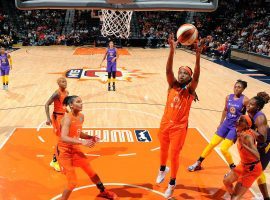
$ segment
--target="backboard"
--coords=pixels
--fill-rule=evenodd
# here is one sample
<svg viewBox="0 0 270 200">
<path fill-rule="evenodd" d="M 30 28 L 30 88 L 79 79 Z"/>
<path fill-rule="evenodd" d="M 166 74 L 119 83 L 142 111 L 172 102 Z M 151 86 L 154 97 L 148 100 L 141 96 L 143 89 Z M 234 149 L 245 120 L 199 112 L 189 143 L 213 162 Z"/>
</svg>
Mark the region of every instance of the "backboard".
<svg viewBox="0 0 270 200">
<path fill-rule="evenodd" d="M 24 10 L 41 9 L 97 9 L 120 10 L 145 11 L 157 11 L 161 10 L 166 11 L 191 11 L 210 12 L 216 10 L 218 5 L 218 0 L 15 0 L 17 8 Z"/>
</svg>

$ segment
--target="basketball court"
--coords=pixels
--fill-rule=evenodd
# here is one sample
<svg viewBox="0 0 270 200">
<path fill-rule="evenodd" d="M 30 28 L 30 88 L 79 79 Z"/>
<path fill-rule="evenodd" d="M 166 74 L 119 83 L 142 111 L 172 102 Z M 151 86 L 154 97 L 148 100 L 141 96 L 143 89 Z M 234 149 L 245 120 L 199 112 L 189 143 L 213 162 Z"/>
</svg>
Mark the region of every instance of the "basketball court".
<svg viewBox="0 0 270 200">
<path fill-rule="evenodd" d="M 116 85 L 116 91 L 107 91 L 107 74 L 104 66 L 99 66 L 105 52 L 105 48 L 97 48 L 93 46 L 75 47 L 60 46 L 26 47 L 21 47 L 17 50 L 11 53 L 13 60 L 13 68 L 10 75 L 9 91 L 0 90 L 0 97 L 1 101 L 0 108 L 0 200 L 53 200 L 60 199 L 61 193 L 66 185 L 66 178 L 62 173 L 54 171 L 49 165 L 55 150 L 56 139 L 53 133 L 52 128 L 46 125 L 45 103 L 58 87 L 56 81 L 61 76 L 67 77 L 67 89 L 71 95 L 77 95 L 81 97 L 83 102 L 83 112 L 85 116 L 84 131 L 91 135 L 96 135 L 102 139 L 95 147 L 91 148 L 82 147 L 92 166 L 99 175 L 107 188 L 116 193 L 120 199 L 129 200 L 137 199 L 154 200 L 164 199 L 164 193 L 169 180 L 169 174 L 161 185 L 156 185 L 155 181 L 159 168 L 159 143 L 157 136 L 167 97 L 168 85 L 166 79 L 166 65 L 169 49 L 165 48 L 156 49 L 128 48 L 119 49 L 120 58 L 117 62 Z M 251 98 L 261 91 L 270 92 L 268 84 L 208 60 L 202 56 L 200 81 L 196 91 L 200 101 L 192 104 L 189 120 L 189 126 L 187 138 L 183 149 L 180 155 L 180 166 L 177 177 L 177 184 L 173 199 L 187 199 L 202 200 L 213 199 L 217 200 L 229 198 L 223 185 L 223 178 L 229 169 L 218 148 L 206 159 L 203 165 L 203 170 L 190 173 L 186 168 L 196 161 L 216 130 L 220 120 L 226 96 L 233 93 L 233 87 L 236 80 L 241 79 L 248 82 L 248 86 L 244 94 Z M 71 9 L 108 9 L 132 12 L 153 10 L 196 11 L 210 12 L 215 10 L 219 4 L 217 0 L 210 1 L 188 0 L 184 1 L 104 0 L 97 1 L 71 0 L 62 1 L 16 0 L 16 6 L 21 9 L 46 9 L 50 8 Z M 78 184 L 70 199 L 78 200 L 87 199 L 97 199 L 98 191 L 81 169 L 77 169 Z M 195 54 L 177 48 L 174 60 L 174 71 L 176 75 L 179 66 L 190 66 L 193 70 L 195 63 Z M 124 14 L 120 18 L 124 22 L 115 26 L 127 25 L 114 36 L 128 38 L 130 33 L 128 29 L 132 13 Z M 255 183 L 252 188 L 245 194 L 244 199 L 259 199 L 260 193 Z M 235 144 L 230 150 L 236 163 L 240 162 Z M 105 30 L 114 26 L 105 25 L 101 31 L 103 36 L 107 36 Z M 265 114 L 270 117 L 269 104 L 264 107 Z M 268 167 L 266 174 L 269 181 L 270 172 Z"/>
<path fill-rule="evenodd" d="M 166 188 L 167 184 L 155 185 L 154 181 L 159 163 L 159 143 L 157 138 L 158 128 L 110 128 L 106 129 L 98 128 L 92 129 L 87 127 L 84 131 L 91 135 L 96 135 L 101 138 L 101 142 L 93 149 L 83 148 L 90 161 L 92 166 L 111 190 L 116 192 L 120 199 L 164 199 L 163 193 Z M 0 163 L 2 163 L 1 192 L 3 199 L 26 199 L 32 196 L 34 190 L 36 195 L 34 199 L 57 199 L 61 190 L 65 187 L 66 181 L 65 176 L 56 172 L 48 167 L 53 150 L 54 140 L 52 129 L 20 128 L 14 130 L 10 138 L 0 151 Z M 178 199 L 221 199 L 225 192 L 222 183 L 222 177 L 228 170 L 224 162 L 217 153 L 212 154 L 209 158 L 206 169 L 198 173 L 188 173 L 185 167 L 194 160 L 207 143 L 197 128 L 190 128 L 189 130 L 185 148 L 182 152 L 180 171 L 178 178 L 178 182 L 177 189 L 174 196 Z M 96 189 L 81 170 L 77 170 L 78 174 L 78 183 L 77 191 L 72 194 L 71 199 L 94 199 L 98 192 Z M 249 192 L 245 199 L 250 199 L 253 195 Z M 142 132 L 146 138 L 140 138 Z"/>
<path fill-rule="evenodd" d="M 103 56 L 102 54 L 73 55 L 78 50 L 74 47 L 52 46 L 54 47 L 32 47 L 22 48 L 12 53 L 14 68 L 11 72 L 10 91 L 0 91 L 1 105 L 0 110 L 1 126 L 0 175 L 1 185 L 0 189 L 1 199 L 57 199 L 65 186 L 66 182 L 65 176 L 49 167 L 55 142 L 51 128 L 44 125 L 46 118 L 44 106 L 47 100 L 57 88 L 56 79 L 62 75 L 67 76 L 69 93 L 81 96 L 84 103 L 83 112 L 85 116 L 85 130 L 90 134 L 100 135 L 103 141 L 91 149 L 83 148 L 93 167 L 102 178 L 107 187 L 117 193 L 121 199 L 163 199 L 163 193 L 167 185 L 169 175 L 163 185 L 158 186 L 154 184 L 159 164 L 159 143 L 157 139 L 157 134 L 166 101 L 168 87 L 165 74 L 165 66 L 169 49 L 151 49 L 129 48 L 124 50 L 129 53 L 120 57 L 118 64 L 118 73 L 115 92 L 107 92 L 106 73 L 99 65 Z M 188 136 L 183 150 L 180 155 L 181 159 L 175 194 L 176 199 L 225 199 L 222 179 L 228 169 L 218 150 L 206 159 L 203 170 L 193 173 L 187 172 L 187 167 L 196 160 L 214 132 L 220 119 L 225 96 L 232 92 L 234 83 L 238 78 L 248 81 L 248 87 L 245 92 L 248 97 L 252 97 L 259 91 L 265 91 L 269 93 L 269 85 L 214 63 L 202 58 L 201 63 L 201 76 L 199 86 L 197 91 L 200 101 L 192 105 L 190 116 Z M 78 185 L 71 199 L 96 199 L 97 191 L 84 173 L 78 168 Z M 195 55 L 178 49 L 175 56 L 174 66 L 176 71 L 179 65 L 185 64 L 194 67 Z M 150 142 L 139 142 L 135 131 L 149 133 Z M 245 199 L 253 199 L 259 191 L 255 183 L 252 192 L 247 193 Z M 234 145 L 231 150 L 236 163 L 238 162 L 238 154 Z M 268 105 L 264 108 L 265 114 L 270 115 Z M 269 177 L 269 168 L 266 175 Z"/>
</svg>

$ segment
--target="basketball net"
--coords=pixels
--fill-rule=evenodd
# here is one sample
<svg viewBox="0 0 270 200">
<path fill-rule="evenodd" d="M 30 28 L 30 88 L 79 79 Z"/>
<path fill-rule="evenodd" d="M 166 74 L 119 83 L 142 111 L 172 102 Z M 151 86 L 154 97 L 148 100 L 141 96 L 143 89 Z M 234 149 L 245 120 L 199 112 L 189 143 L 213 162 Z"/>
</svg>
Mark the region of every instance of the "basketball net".
<svg viewBox="0 0 270 200">
<path fill-rule="evenodd" d="M 119 38 L 128 38 L 130 34 L 130 23 L 133 12 L 134 11 L 125 11 L 119 10 L 121 11 L 108 10 L 102 9 L 102 14 L 103 22 L 102 26 L 101 33 L 104 37 L 111 36 L 113 35 Z"/>
</svg>

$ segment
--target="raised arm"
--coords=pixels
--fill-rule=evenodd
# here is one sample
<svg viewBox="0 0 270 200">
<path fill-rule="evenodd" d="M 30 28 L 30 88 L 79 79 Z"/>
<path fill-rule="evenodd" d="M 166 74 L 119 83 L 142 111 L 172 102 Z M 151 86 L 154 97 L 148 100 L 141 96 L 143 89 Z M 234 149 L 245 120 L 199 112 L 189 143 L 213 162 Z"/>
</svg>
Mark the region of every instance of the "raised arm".
<svg viewBox="0 0 270 200">
<path fill-rule="evenodd" d="M 45 105 L 45 110 L 47 118 L 46 125 L 51 125 L 52 121 L 51 122 L 49 107 L 53 102 L 57 97 L 58 99 L 58 92 L 54 92 L 53 94 L 48 100 Z"/>
<path fill-rule="evenodd" d="M 174 78 L 173 67 L 173 61 L 174 57 L 175 49 L 177 45 L 177 42 L 174 41 L 173 36 L 174 35 L 170 35 L 170 36 L 168 41 L 170 45 L 170 51 L 167 62 L 166 69 L 166 73 L 167 81 L 169 85 L 169 87 L 173 87 L 174 83 L 177 81 L 175 77 Z"/>
<path fill-rule="evenodd" d="M 201 45 L 195 44 L 197 45 L 196 52 L 196 61 L 194 70 L 194 74 L 191 82 L 190 85 L 189 89 L 191 93 L 195 92 L 196 89 L 199 81 L 200 73 L 200 55 L 202 50 Z"/>
</svg>

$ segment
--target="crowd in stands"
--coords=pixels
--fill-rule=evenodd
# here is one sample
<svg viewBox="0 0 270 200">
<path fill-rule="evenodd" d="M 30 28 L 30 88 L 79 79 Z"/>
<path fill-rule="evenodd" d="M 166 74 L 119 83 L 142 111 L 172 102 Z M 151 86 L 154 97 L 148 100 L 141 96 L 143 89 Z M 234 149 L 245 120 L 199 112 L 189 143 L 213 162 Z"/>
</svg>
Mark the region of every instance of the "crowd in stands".
<svg viewBox="0 0 270 200">
<path fill-rule="evenodd" d="M 16 18 L 18 23 L 17 25 L 19 37 L 22 41 L 24 45 L 42 45 L 61 44 L 61 42 L 65 37 L 62 36 L 61 33 L 63 27 L 65 16 L 66 11 L 46 10 L 31 10 L 25 11 L 17 10 L 16 14 Z"/>
<path fill-rule="evenodd" d="M 167 45 L 167 39 L 169 34 L 176 31 L 179 27 L 179 24 L 183 24 L 186 16 L 186 12 L 136 12 L 137 21 L 139 25 L 140 33 L 138 37 L 140 38 L 144 38 L 148 39 L 148 45 L 151 45 L 151 41 L 157 41 L 157 45 L 159 46 L 163 46 Z"/>
<path fill-rule="evenodd" d="M 244 0 L 224 0 L 219 2 L 219 7 L 214 13 L 196 13 L 194 17 L 189 21 L 192 23 L 199 29 L 200 36 L 206 40 L 203 53 L 216 58 L 227 59 L 229 56 L 231 47 L 237 48 L 242 50 L 256 53 L 267 56 L 270 56 L 270 14 L 269 10 L 258 3 L 258 1 Z M 141 12 L 136 14 L 137 16 L 142 38 L 146 38 L 150 40 L 161 39 L 166 39 L 169 33 L 175 33 L 179 27 L 179 24 L 183 24 L 183 19 L 188 19 L 184 12 L 180 13 L 178 12 Z"/>
<path fill-rule="evenodd" d="M 7 48 L 11 48 L 13 43 L 12 35 L 11 30 L 11 26 L 10 26 L 8 21 L 7 18 L 8 20 L 8 15 L 6 14 L 2 11 L 0 11 L 0 46 Z"/>
<path fill-rule="evenodd" d="M 245 0 L 220 0 L 218 9 L 212 13 L 195 13 L 194 17 L 189 17 L 189 13 L 185 12 L 135 12 L 137 28 L 138 33 L 132 37 L 147 39 L 147 46 L 154 46 L 158 47 L 167 46 L 167 40 L 169 33 L 175 33 L 181 24 L 185 23 L 185 20 L 189 20 L 189 23 L 193 23 L 198 29 L 201 37 L 205 39 L 204 53 L 210 56 L 225 59 L 229 57 L 231 47 L 237 48 L 246 51 L 257 53 L 263 55 L 270 56 L 270 16 L 269 9 L 260 5 L 259 1 Z M 91 42 L 88 38 L 94 38 L 100 36 L 99 20 L 91 18 L 91 11 L 74 11 L 74 20 L 71 26 L 70 30 L 66 30 L 67 23 L 66 21 L 67 10 L 34 10 L 24 11 L 16 10 L 16 22 L 11 23 L 7 14 L 0 12 L 0 33 L 0 45 L 7 46 L 12 45 L 13 41 L 17 42 L 21 42 L 25 45 L 50 45 L 54 44 L 71 45 L 81 45 Z"/>
<path fill-rule="evenodd" d="M 218 10 L 213 13 L 199 15 L 194 17 L 194 24 L 198 29 L 202 37 L 206 37 L 206 45 L 204 49 L 205 53 L 214 57 L 227 58 L 231 47 L 237 48 L 242 50 L 256 53 L 267 56 L 270 56 L 270 10 L 259 5 L 253 5 L 254 1 L 249 1 L 241 2 L 233 0 L 229 0 L 227 1 L 220 1 Z"/>
</svg>

